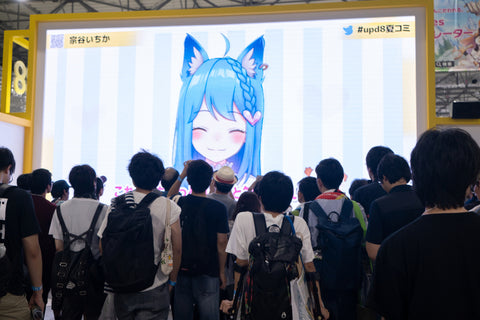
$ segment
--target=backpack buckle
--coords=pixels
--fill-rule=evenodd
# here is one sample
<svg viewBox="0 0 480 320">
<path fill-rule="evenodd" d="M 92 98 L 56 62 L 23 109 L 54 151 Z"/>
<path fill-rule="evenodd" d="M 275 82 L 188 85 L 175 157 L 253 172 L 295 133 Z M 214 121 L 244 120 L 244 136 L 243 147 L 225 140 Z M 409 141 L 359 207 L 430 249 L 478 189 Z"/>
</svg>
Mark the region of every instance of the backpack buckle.
<svg viewBox="0 0 480 320">
<path fill-rule="evenodd" d="M 68 265 L 68 263 L 64 262 L 60 262 L 59 265 L 61 267 L 67 267 Z"/>
<path fill-rule="evenodd" d="M 80 291 L 79 290 L 79 295 L 82 296 L 86 296 L 87 294 L 88 293 L 84 290 Z"/>
</svg>

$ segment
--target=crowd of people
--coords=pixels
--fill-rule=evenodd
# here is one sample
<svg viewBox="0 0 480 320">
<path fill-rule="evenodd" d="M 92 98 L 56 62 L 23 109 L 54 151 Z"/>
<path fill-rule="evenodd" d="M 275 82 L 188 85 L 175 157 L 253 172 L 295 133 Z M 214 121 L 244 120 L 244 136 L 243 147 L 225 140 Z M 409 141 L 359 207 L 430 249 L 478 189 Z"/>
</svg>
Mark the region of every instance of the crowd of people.
<svg viewBox="0 0 480 320">
<path fill-rule="evenodd" d="M 410 163 L 386 146 L 372 147 L 365 158 L 370 180 L 358 179 L 351 184 L 348 195 L 339 189 L 345 177 L 342 164 L 335 158 L 320 159 L 313 177 L 307 176 L 298 182 L 298 207 L 291 207 L 295 188 L 290 176 L 278 171 L 271 171 L 256 179 L 255 183 L 236 200 L 231 191 L 238 180 L 231 167 L 225 165 L 216 171 L 204 160 L 187 160 L 182 171 L 164 167 L 163 162 L 153 154 L 143 150 L 130 159 L 128 171 L 135 189 L 115 198 L 108 206 L 99 202 L 106 178 L 98 176 L 88 164 L 72 167 L 67 180 L 52 181 L 52 173 L 43 168 L 18 176 L 17 187 L 11 185 L 16 161 L 8 148 L 0 147 L 0 319 L 37 319 L 50 297 L 55 319 L 167 319 L 171 311 L 175 320 L 260 319 L 325 319 L 344 320 L 367 319 L 480 319 L 480 231 L 480 203 L 476 195 L 480 172 L 480 148 L 468 133 L 460 129 L 432 130 L 422 134 L 411 154 Z M 186 178 L 191 194 L 182 195 L 179 191 Z"/>
</svg>

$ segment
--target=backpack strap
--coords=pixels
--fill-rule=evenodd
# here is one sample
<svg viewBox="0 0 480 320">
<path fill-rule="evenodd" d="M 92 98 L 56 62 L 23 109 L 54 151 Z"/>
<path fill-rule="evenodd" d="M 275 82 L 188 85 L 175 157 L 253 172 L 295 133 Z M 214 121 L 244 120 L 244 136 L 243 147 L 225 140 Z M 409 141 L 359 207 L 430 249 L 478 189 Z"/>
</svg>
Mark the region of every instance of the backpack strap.
<svg viewBox="0 0 480 320">
<path fill-rule="evenodd" d="M 259 236 L 267 232 L 267 229 L 266 222 L 264 214 L 252 212 L 253 219 L 255 228 L 255 232 L 256 236 Z"/>
<path fill-rule="evenodd" d="M 309 206 L 309 210 L 310 208 L 316 216 L 320 223 L 321 220 L 321 223 L 326 223 L 328 220 L 328 216 L 327 214 L 318 202 L 314 200 L 315 201 L 310 202 Z"/>
<path fill-rule="evenodd" d="M 352 201 L 347 198 L 344 198 L 340 215 L 339 219 L 341 220 L 339 221 L 345 221 L 349 219 L 352 215 L 353 208 L 353 204 Z"/>
<path fill-rule="evenodd" d="M 91 244 L 94 231 L 96 225 L 99 217 L 101 213 L 104 206 L 102 203 L 99 203 L 96 210 L 93 218 L 89 228 L 87 231 L 87 234 L 85 242 L 86 242 L 86 246 L 90 246 Z"/>
<path fill-rule="evenodd" d="M 291 216 L 285 215 L 284 216 L 281 229 L 280 231 L 282 234 L 289 235 L 295 235 L 295 230 L 293 224 L 294 215 Z"/>
<path fill-rule="evenodd" d="M 6 191 L 10 188 L 14 187 L 14 186 L 7 184 L 1 184 L 0 187 L 0 197 L 3 197 L 4 193 L 6 193 Z"/>
<path fill-rule="evenodd" d="M 98 220 L 100 214 L 104 206 L 103 204 L 99 203 L 96 210 L 93 218 L 88 230 L 83 233 L 79 235 L 71 234 L 68 230 L 62 216 L 60 206 L 57 207 L 57 216 L 59 220 L 62 229 L 64 248 L 69 248 L 72 241 L 81 240 L 85 242 L 87 247 L 91 245 L 94 229 Z"/>
<path fill-rule="evenodd" d="M 303 211 L 303 218 L 307 224 L 308 227 L 309 222 L 308 220 L 309 218 L 310 204 L 315 201 L 309 201 L 311 202 L 307 202 L 304 204 Z"/>
<path fill-rule="evenodd" d="M 56 209 L 57 216 L 61 227 L 63 236 L 64 248 L 69 248 L 70 244 L 70 233 L 69 233 L 62 216 L 60 207 L 59 205 Z"/>
<path fill-rule="evenodd" d="M 143 198 L 137 206 L 137 208 L 145 208 L 149 206 L 152 202 L 160 196 L 159 194 L 152 192 L 150 192 Z"/>
</svg>

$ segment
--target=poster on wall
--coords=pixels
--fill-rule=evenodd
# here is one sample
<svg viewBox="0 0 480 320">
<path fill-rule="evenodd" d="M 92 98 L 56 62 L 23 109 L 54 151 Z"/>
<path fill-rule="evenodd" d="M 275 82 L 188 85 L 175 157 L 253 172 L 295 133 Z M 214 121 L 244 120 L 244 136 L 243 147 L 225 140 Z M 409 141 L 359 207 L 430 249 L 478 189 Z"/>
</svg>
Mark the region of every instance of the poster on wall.
<svg viewBox="0 0 480 320">
<path fill-rule="evenodd" d="M 480 69 L 480 1 L 437 0 L 435 3 L 434 17 L 435 21 L 435 63 L 436 71 L 474 71 Z"/>
</svg>

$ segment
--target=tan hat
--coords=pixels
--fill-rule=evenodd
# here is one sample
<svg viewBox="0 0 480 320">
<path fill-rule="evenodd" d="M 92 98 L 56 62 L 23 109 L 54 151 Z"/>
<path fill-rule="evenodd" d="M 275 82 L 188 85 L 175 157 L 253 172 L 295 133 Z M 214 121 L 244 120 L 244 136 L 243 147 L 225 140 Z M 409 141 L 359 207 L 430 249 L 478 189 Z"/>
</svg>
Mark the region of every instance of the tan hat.
<svg viewBox="0 0 480 320">
<path fill-rule="evenodd" d="M 220 168 L 217 172 L 215 172 L 213 176 L 214 180 L 220 183 L 234 185 L 237 181 L 237 179 L 234 172 L 231 167 L 225 166 Z"/>
</svg>

